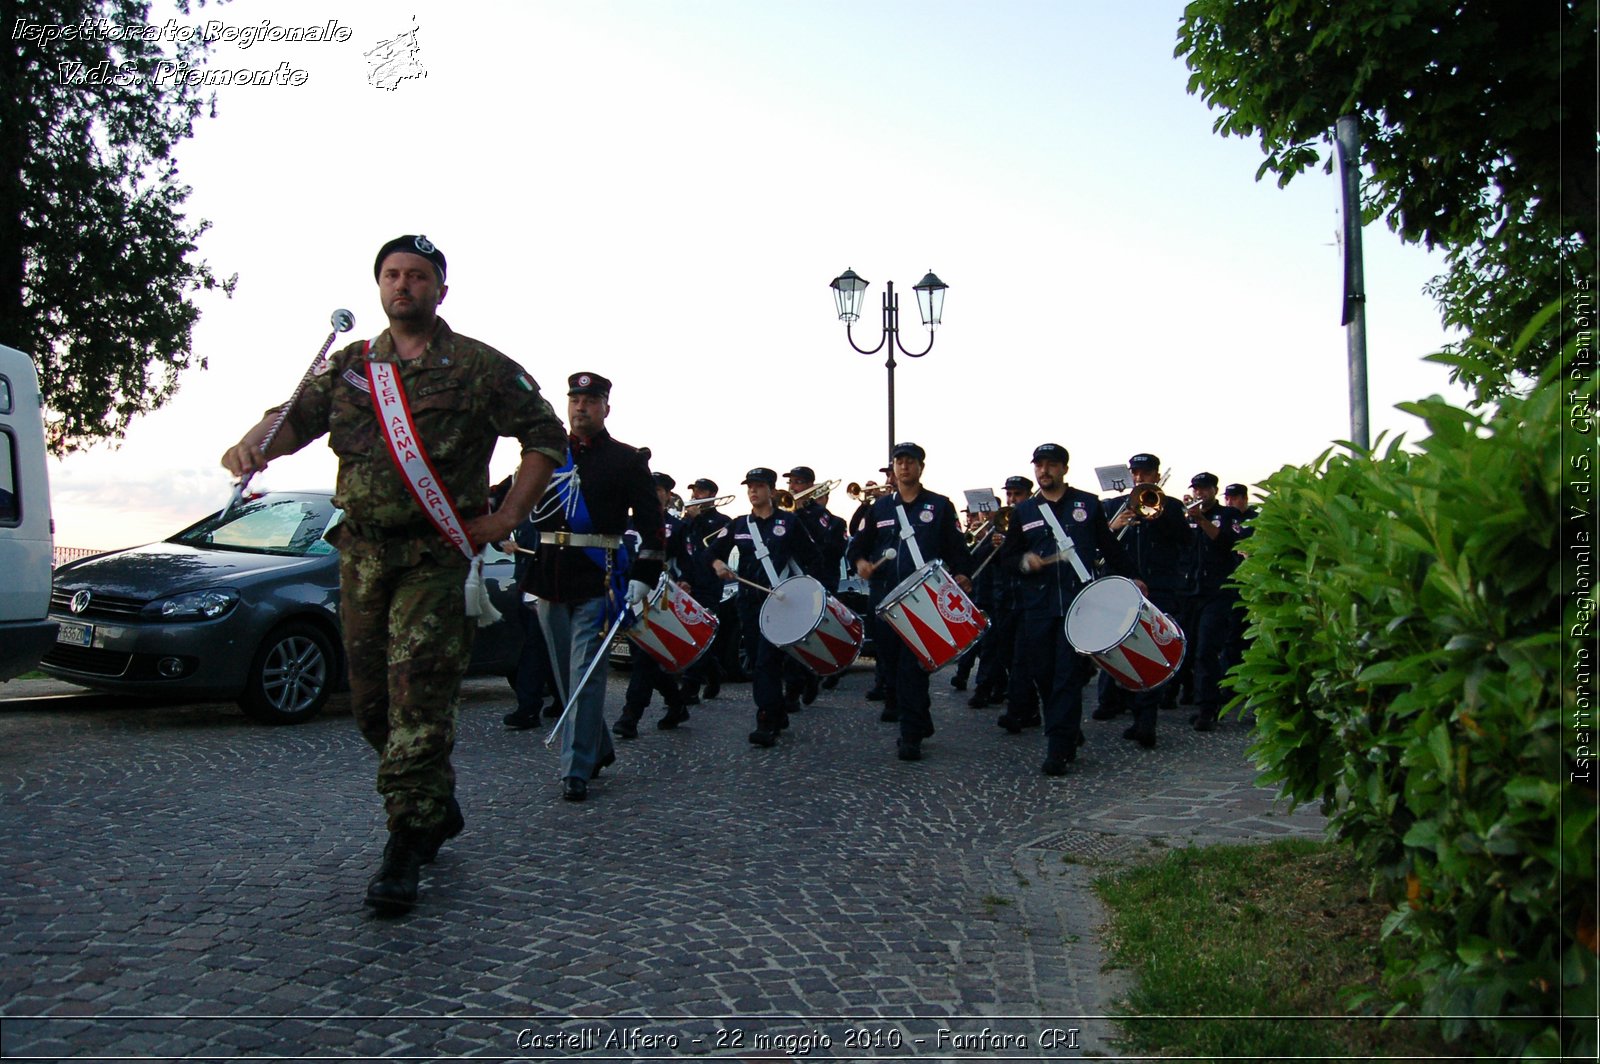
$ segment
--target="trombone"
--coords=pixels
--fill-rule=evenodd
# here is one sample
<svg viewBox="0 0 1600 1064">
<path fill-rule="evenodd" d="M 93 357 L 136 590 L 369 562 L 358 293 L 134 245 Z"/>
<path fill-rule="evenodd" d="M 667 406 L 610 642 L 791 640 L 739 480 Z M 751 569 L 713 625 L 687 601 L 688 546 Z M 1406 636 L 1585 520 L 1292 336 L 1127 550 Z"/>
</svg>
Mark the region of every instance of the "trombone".
<svg viewBox="0 0 1600 1064">
<path fill-rule="evenodd" d="M 998 533 L 1003 535 L 1009 531 L 1012 514 L 1012 506 L 1006 505 L 997 509 L 991 517 L 970 534 L 970 553 L 975 555 L 992 534 Z"/>
<path fill-rule="evenodd" d="M 868 502 L 894 491 L 896 486 L 892 483 L 880 484 L 869 480 L 864 486 L 857 482 L 848 483 L 845 493 L 859 504 Z"/>
<path fill-rule="evenodd" d="M 708 506 L 715 508 L 729 504 L 734 500 L 734 495 L 729 494 L 713 498 L 691 499 L 681 504 L 681 511 L 686 514 L 691 507 Z"/>
<path fill-rule="evenodd" d="M 1166 496 L 1162 488 L 1170 471 L 1162 477 L 1160 482 L 1135 485 L 1122 505 L 1110 520 L 1114 521 L 1131 507 L 1136 520 L 1153 520 L 1159 517 L 1163 511 Z M 1116 539 L 1121 540 L 1132 526 L 1131 522 L 1118 531 Z"/>
</svg>

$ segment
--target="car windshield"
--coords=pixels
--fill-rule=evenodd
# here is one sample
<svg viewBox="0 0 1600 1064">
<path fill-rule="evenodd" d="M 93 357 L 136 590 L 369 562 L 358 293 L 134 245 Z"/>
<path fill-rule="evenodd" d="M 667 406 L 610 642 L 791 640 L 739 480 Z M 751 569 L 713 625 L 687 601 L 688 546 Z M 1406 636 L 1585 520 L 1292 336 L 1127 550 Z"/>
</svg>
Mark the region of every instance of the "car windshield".
<svg viewBox="0 0 1600 1064">
<path fill-rule="evenodd" d="M 225 520 L 219 511 L 172 537 L 168 541 L 190 546 L 297 557 L 332 553 L 334 549 L 320 537 L 338 512 L 328 496 L 313 494 L 267 493 L 242 501 Z"/>
</svg>

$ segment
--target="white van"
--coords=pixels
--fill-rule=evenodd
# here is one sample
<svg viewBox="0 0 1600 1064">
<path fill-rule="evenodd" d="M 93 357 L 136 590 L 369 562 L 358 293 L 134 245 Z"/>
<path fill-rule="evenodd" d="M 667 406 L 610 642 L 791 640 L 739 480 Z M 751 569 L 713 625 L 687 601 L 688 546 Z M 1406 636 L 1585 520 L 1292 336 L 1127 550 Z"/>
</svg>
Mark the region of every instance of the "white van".
<svg viewBox="0 0 1600 1064">
<path fill-rule="evenodd" d="M 40 390 L 35 368 L 28 355 L 0 344 L 0 682 L 32 669 L 55 642 L 58 625 L 47 618 L 51 588 L 53 523 L 51 515 Z"/>
</svg>

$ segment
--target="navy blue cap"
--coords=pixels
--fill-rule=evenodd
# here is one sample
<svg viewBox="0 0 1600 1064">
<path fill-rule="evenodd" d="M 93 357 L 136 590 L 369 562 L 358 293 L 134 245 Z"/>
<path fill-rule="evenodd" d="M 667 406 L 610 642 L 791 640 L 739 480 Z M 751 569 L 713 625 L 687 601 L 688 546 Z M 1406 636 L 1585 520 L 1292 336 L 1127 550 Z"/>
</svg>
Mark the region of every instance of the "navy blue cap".
<svg viewBox="0 0 1600 1064">
<path fill-rule="evenodd" d="M 676 485 L 674 478 L 667 474 L 662 472 L 653 472 L 652 476 L 657 486 L 662 488 L 670 492 L 675 489 Z"/>
<path fill-rule="evenodd" d="M 568 396 L 589 395 L 608 398 L 613 383 L 601 375 L 589 372 L 578 372 L 568 377 Z"/>
<path fill-rule="evenodd" d="M 778 476 L 774 470 L 764 467 L 757 467 L 748 471 L 741 483 L 746 485 L 756 481 L 775 487 Z"/>
<path fill-rule="evenodd" d="M 1065 464 L 1069 463 L 1069 451 L 1061 445 L 1054 443 L 1044 443 L 1035 448 L 1032 455 L 1032 461 L 1036 464 L 1047 461 L 1058 462 Z"/>
<path fill-rule="evenodd" d="M 911 442 L 903 442 L 895 445 L 891 451 L 891 458 L 911 457 L 920 462 L 925 462 L 925 450 L 918 444 Z"/>
<path fill-rule="evenodd" d="M 1145 469 L 1150 470 L 1159 470 L 1161 464 L 1159 458 L 1152 454 L 1142 452 L 1131 457 L 1128 461 L 1129 470 Z"/>
<path fill-rule="evenodd" d="M 1210 487 L 1215 488 L 1220 484 L 1219 479 L 1215 474 L 1208 472 L 1202 472 L 1191 478 L 1190 487 Z"/>
<path fill-rule="evenodd" d="M 1248 491 L 1246 485 L 1239 483 L 1232 483 L 1225 486 L 1224 493 L 1227 496 L 1248 496 Z"/>
<path fill-rule="evenodd" d="M 1033 485 L 1032 481 L 1028 478 L 1021 476 L 1013 476 L 1006 479 L 1004 485 L 1004 489 L 1010 491 L 1027 491 L 1031 492 Z"/>
<path fill-rule="evenodd" d="M 814 484 L 816 479 L 815 471 L 810 467 L 802 465 L 797 465 L 783 475 L 787 478 L 797 479 L 809 484 Z"/>
<path fill-rule="evenodd" d="M 446 273 L 446 259 L 442 252 L 424 235 L 405 235 L 390 240 L 380 248 L 374 263 L 374 273 L 375 281 L 379 277 L 384 260 L 391 254 L 401 252 L 419 255 L 429 260 L 433 265 L 440 283 L 444 284 Z"/>
<path fill-rule="evenodd" d="M 692 482 L 689 486 L 692 490 L 700 490 L 708 492 L 713 496 L 717 495 L 718 486 L 715 482 L 707 478 L 702 477 Z"/>
</svg>

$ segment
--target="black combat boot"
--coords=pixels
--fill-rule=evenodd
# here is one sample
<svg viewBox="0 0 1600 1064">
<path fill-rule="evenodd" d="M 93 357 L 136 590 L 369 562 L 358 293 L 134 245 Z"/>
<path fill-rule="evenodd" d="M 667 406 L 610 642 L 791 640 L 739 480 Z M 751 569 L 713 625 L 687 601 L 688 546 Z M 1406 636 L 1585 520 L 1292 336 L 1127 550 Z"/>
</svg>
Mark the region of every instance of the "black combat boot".
<svg viewBox="0 0 1600 1064">
<path fill-rule="evenodd" d="M 657 724 L 658 730 L 673 730 L 680 724 L 688 720 L 690 715 L 685 702 L 679 701 L 668 705 L 667 711 Z"/>
<path fill-rule="evenodd" d="M 365 904 L 389 915 L 405 913 L 417 902 L 421 867 L 430 841 L 426 833 L 410 829 L 398 829 L 391 832 L 379 870 L 368 883 Z"/>
<path fill-rule="evenodd" d="M 444 842 L 459 835 L 464 829 L 465 823 L 461 809 L 455 796 L 451 795 L 448 799 L 445 818 L 430 836 L 422 850 L 422 863 L 433 863 Z"/>
</svg>

